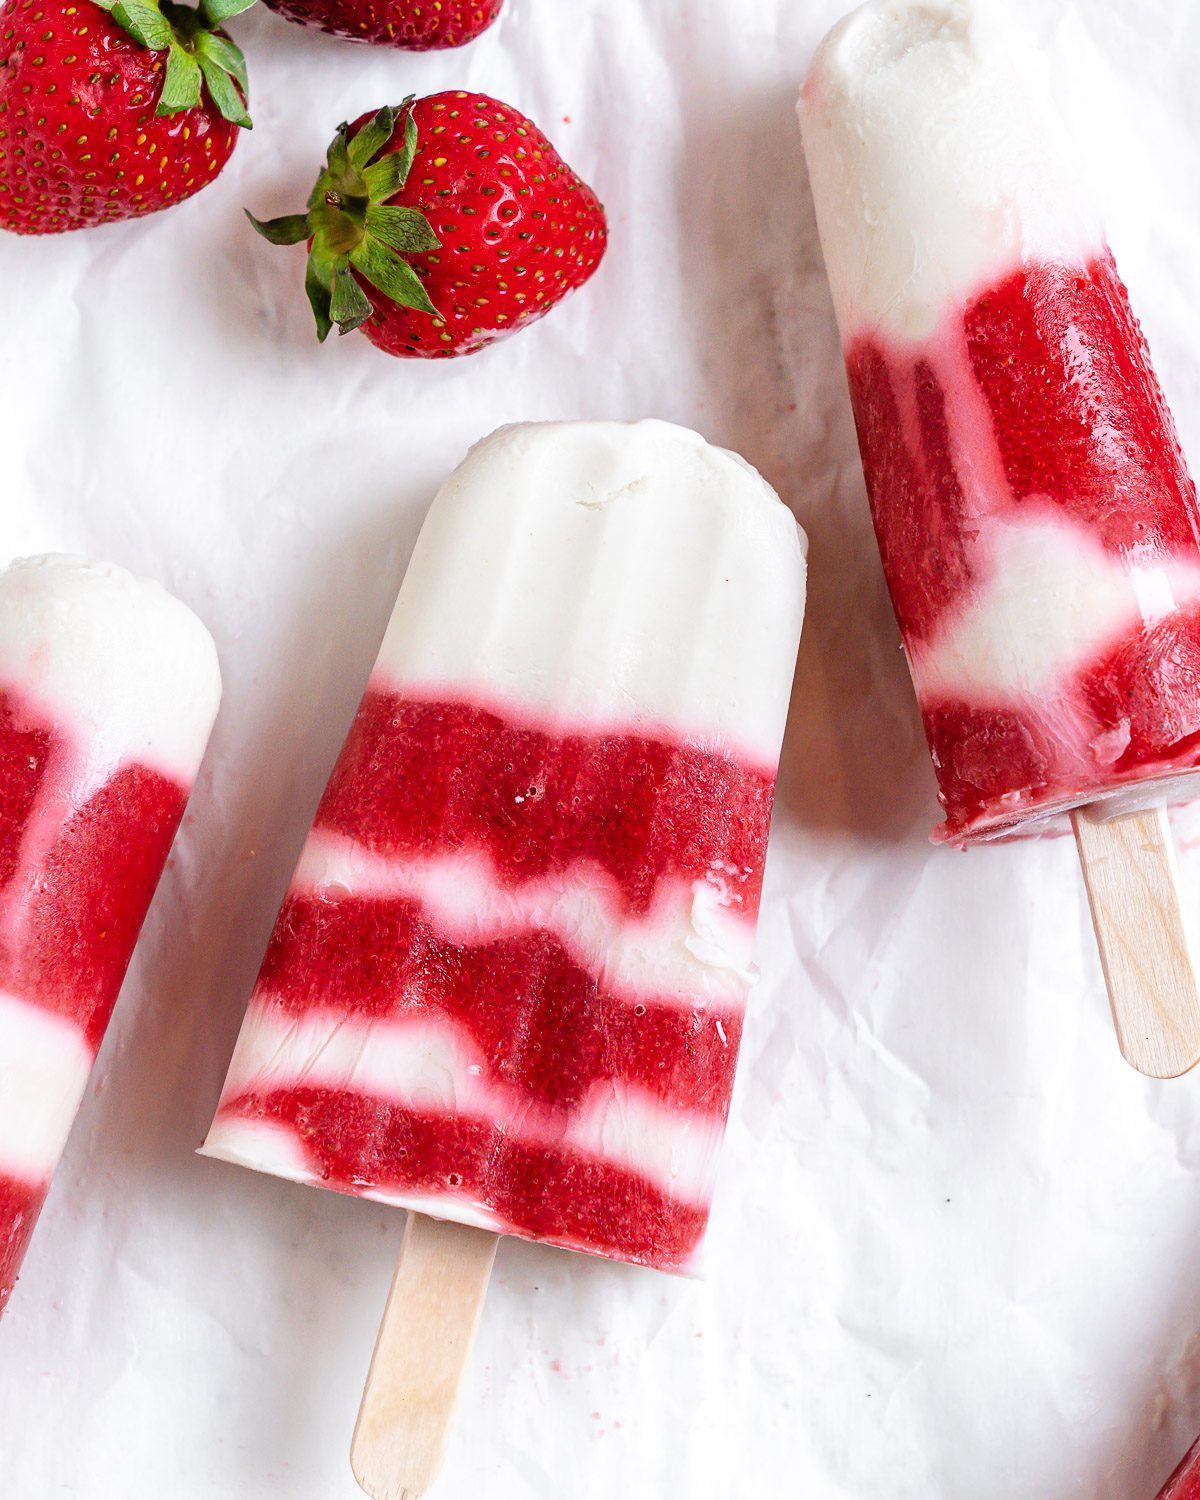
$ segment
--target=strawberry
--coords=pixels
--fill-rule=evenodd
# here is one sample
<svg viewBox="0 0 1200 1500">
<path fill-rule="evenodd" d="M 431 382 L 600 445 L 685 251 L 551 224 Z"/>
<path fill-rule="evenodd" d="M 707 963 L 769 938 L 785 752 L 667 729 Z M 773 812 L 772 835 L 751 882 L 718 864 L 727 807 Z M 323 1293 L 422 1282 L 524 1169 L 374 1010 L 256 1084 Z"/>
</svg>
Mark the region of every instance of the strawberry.
<svg viewBox="0 0 1200 1500">
<path fill-rule="evenodd" d="M 590 188 L 566 165 L 540 130 L 516 110 L 482 94 L 448 92 L 386 108 L 338 129 L 304 213 L 262 222 L 248 215 L 257 230 L 275 245 L 310 242 L 306 286 L 322 342 L 335 323 L 342 334 L 360 327 L 376 346 L 399 357 L 439 358 L 474 352 L 543 315 L 591 276 L 605 251 L 606 223 L 603 208 Z"/>
<path fill-rule="evenodd" d="M 346 39 L 419 51 L 457 47 L 469 42 L 489 27 L 499 14 L 503 0 L 266 0 L 267 5 L 289 19 Z"/>
<path fill-rule="evenodd" d="M 150 213 L 187 198 L 215 179 L 230 155 L 240 128 L 251 124 L 245 112 L 246 78 L 243 55 L 218 27 L 219 21 L 248 7 L 252 0 L 205 0 L 201 10 L 141 0 L 5 0 L 0 12 L 0 226 L 19 233 L 53 233 Z"/>
</svg>

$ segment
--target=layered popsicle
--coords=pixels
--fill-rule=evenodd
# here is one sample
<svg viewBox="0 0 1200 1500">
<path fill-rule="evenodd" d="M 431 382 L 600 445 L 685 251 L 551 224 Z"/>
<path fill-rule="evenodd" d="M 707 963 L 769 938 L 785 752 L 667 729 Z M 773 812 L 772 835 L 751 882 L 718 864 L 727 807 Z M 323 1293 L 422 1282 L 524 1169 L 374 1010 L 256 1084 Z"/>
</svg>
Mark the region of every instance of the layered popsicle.
<svg viewBox="0 0 1200 1500">
<path fill-rule="evenodd" d="M 0 575 L 0 1311 L 6 1302 L 85 1087 L 147 909 L 179 823 L 218 707 L 220 681 L 213 641 L 196 616 L 161 588 L 114 568 L 62 555 L 17 561 Z"/>
<path fill-rule="evenodd" d="M 1076 179 L 1037 56 L 995 6 L 979 0 L 873 0 L 844 19 L 821 45 L 804 85 L 799 112 L 876 532 L 936 771 L 946 819 L 934 838 L 965 845 L 1065 809 L 1112 798 L 1112 811 L 1194 795 L 1200 752 L 1200 522 L 1196 494 L 1143 338 L 1099 226 L 1078 199 Z"/>
<path fill-rule="evenodd" d="M 364 698 L 326 791 L 273 934 L 204 1151 L 209 1155 L 471 1225 L 676 1271 L 692 1267 L 706 1222 L 742 1028 L 776 770 L 804 605 L 804 538 L 777 496 L 747 464 L 682 428 L 651 422 L 535 424 L 504 428 L 476 447 L 440 491 L 424 525 Z"/>
</svg>

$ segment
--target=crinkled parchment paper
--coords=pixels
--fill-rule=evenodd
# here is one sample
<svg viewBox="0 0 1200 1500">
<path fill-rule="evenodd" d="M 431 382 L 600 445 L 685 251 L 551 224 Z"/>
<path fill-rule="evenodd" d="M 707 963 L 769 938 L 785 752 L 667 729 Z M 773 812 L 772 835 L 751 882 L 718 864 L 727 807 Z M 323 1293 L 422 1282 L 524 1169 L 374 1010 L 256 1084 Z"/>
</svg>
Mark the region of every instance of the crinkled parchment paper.
<svg viewBox="0 0 1200 1500">
<path fill-rule="evenodd" d="M 775 484 L 811 534 L 811 599 L 782 774 L 755 992 L 703 1284 L 691 1284 L 516 1242 L 503 1244 L 440 1496 L 469 1500 L 1148 1500 L 1200 1425 L 1200 1077 L 1158 1085 L 1126 1069 L 1113 1040 L 1071 840 L 1062 836 L 961 854 L 929 847 L 934 787 L 870 529 L 792 105 L 801 73 L 840 0 L 512 0 L 497 27 L 465 52 L 419 57 L 338 44 L 259 11 L 232 23 L 251 60 L 256 125 L 215 187 L 157 219 L 59 238 L 0 242 L 5 308 L 0 394 L 4 465 L 0 552 L 78 549 L 159 577 L 205 616 L 221 648 L 227 691 L 211 754 L 0 1338 L 0 1494 L 7 1500 L 351 1500 L 347 1444 L 403 1215 L 196 1159 L 276 906 L 366 675 L 425 506 L 468 444 L 499 423 L 525 418 L 664 416 L 744 453 Z M 458 85 L 486 90 L 529 111 L 607 202 L 613 247 L 595 282 L 542 324 L 475 358 L 437 365 L 390 361 L 357 337 L 316 347 L 301 286 L 302 257 L 260 243 L 241 216 L 297 209 L 337 122 L 404 95 Z M 1187 445 L 1200 460 L 1200 12 L 1184 0 L 1011 0 L 1040 30 Z M 1200 812 L 1177 816 L 1191 911 L 1200 925 Z"/>
</svg>

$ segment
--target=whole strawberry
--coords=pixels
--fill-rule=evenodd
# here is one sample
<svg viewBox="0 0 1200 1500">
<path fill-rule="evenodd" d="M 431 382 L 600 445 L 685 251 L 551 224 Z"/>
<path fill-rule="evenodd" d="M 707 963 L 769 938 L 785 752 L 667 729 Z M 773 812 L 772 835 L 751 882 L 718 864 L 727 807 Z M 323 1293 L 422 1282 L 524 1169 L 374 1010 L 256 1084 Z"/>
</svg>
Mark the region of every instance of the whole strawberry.
<svg viewBox="0 0 1200 1500">
<path fill-rule="evenodd" d="M 438 358 L 471 353 L 539 318 L 592 275 L 606 248 L 606 220 L 597 197 L 562 160 L 544 135 L 518 111 L 484 95 L 449 91 L 381 111 L 338 129 L 308 203 L 308 212 L 262 223 L 249 216 L 260 233 L 277 245 L 310 241 L 306 286 L 322 342 L 335 324 L 343 334 L 360 327 L 377 347 L 400 357 Z"/>
<path fill-rule="evenodd" d="M 221 20 L 246 8 L 252 0 L 206 0 L 202 11 L 144 0 L 102 6 L 92 0 L 5 0 L 0 12 L 0 226 L 22 234 L 59 232 L 151 213 L 187 198 L 215 179 L 232 151 L 240 127 L 250 126 L 245 110 L 246 78 L 243 55 L 217 26 Z"/>
<path fill-rule="evenodd" d="M 469 42 L 489 27 L 499 14 L 503 0 L 265 0 L 269 6 L 287 18 L 346 39 L 419 51 L 458 47 Z"/>
</svg>

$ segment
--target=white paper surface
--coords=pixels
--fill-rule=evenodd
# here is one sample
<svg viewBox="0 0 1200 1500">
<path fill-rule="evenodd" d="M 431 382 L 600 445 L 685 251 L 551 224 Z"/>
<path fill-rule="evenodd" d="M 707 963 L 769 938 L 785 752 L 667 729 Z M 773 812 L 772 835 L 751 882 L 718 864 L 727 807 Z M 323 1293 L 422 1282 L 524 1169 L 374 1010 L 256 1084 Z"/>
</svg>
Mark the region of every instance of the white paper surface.
<svg viewBox="0 0 1200 1500">
<path fill-rule="evenodd" d="M 793 506 L 812 537 L 811 602 L 785 755 L 754 996 L 703 1285 L 509 1241 L 503 1244 L 440 1495 L 447 1500 L 776 1500 L 1149 1500 L 1200 1423 L 1200 1078 L 1151 1084 L 1122 1065 L 1113 1040 L 1070 839 L 954 853 L 929 847 L 934 786 L 873 543 L 792 108 L 800 73 L 841 0 L 510 0 L 499 26 L 463 53 L 415 57 L 336 43 L 259 12 L 232 24 L 251 59 L 256 127 L 216 185 L 186 205 L 138 225 L 0 245 L 7 314 L 0 398 L 5 447 L 2 553 L 67 548 L 110 558 L 161 579 L 204 615 L 221 647 L 227 692 L 212 751 L 0 1337 L 0 1494 L 7 1500 L 350 1500 L 349 1435 L 403 1215 L 195 1158 L 273 916 L 375 651 L 424 507 L 469 443 L 499 423 L 524 418 L 653 415 L 692 425 L 754 461 Z M 612 249 L 593 284 L 536 327 L 475 358 L 432 366 L 389 360 L 356 336 L 317 349 L 301 287 L 302 255 L 261 244 L 240 215 L 298 209 L 337 121 L 404 96 L 463 84 L 527 109 L 608 204 Z M 1044 35 L 1187 447 L 1200 460 L 1200 10 L 1182 0 L 1012 0 Z M 1191 909 L 1200 925 L 1200 812 L 1178 817 Z"/>
</svg>

